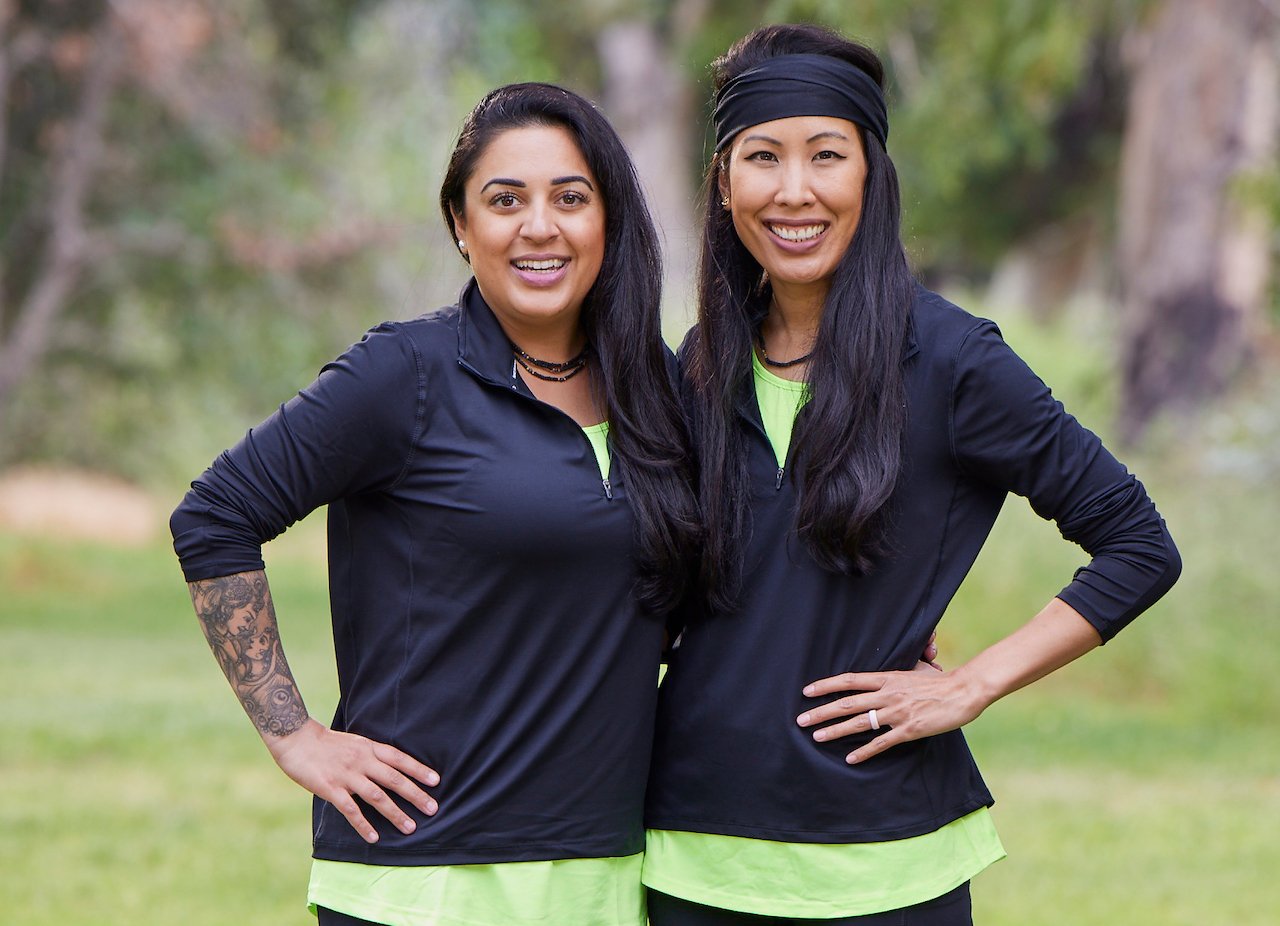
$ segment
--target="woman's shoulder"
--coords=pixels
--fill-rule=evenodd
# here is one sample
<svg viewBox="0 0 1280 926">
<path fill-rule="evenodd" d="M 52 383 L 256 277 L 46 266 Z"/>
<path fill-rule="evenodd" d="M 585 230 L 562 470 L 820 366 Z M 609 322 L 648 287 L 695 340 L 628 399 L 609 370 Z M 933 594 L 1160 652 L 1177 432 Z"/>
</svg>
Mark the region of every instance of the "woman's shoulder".
<svg viewBox="0 0 1280 926">
<path fill-rule="evenodd" d="M 985 329 L 998 333 L 998 328 L 993 321 L 976 315 L 922 285 L 917 283 L 913 305 L 911 333 L 918 347 L 958 346 L 975 332 Z"/>
<path fill-rule="evenodd" d="M 391 352 L 402 353 L 412 353 L 420 358 L 443 357 L 451 362 L 456 358 L 460 309 L 456 304 L 441 307 L 410 318 L 385 320 L 368 329 L 360 339 L 360 343 L 365 344 L 375 353 Z"/>
</svg>

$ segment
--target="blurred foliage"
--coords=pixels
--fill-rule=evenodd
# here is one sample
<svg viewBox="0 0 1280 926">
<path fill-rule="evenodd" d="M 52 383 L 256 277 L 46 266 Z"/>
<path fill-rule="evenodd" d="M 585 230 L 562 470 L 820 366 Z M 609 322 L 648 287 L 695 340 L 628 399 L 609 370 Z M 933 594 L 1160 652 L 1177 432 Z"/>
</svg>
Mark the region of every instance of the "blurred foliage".
<svg viewBox="0 0 1280 926">
<path fill-rule="evenodd" d="M 1120 42 L 1148 5 L 1144 0 L 1086 0 L 1070 5 L 1041 0 L 572 0 L 534 5 L 515 0 L 140 0 L 118 5 L 96 0 L 22 1 L 0 6 L 0 43 L 13 52 L 20 32 L 37 37 L 45 50 L 14 70 L 6 107 L 7 153 L 0 176 L 0 336 L 15 323 L 12 309 L 37 274 L 50 188 L 50 150 L 77 105 L 83 45 L 107 11 L 132 10 L 129 68 L 114 98 L 87 213 L 97 250 L 72 296 L 41 369 L 0 410 L 0 466 L 20 460 L 68 461 L 151 481 L 189 473 L 312 377 L 322 364 L 381 318 L 414 315 L 450 299 L 466 275 L 441 228 L 436 202 L 439 177 L 462 115 L 487 88 L 513 80 L 557 80 L 600 98 L 599 34 L 615 22 L 653 23 L 705 114 L 710 61 L 747 30 L 766 21 L 818 20 L 879 48 L 890 72 L 891 150 L 903 181 L 905 238 L 924 279 L 980 281 L 1004 252 L 1037 229 L 1083 212 L 1110 226 L 1124 97 Z M 1280 172 L 1249 179 L 1243 193 L 1280 214 Z M 695 132 L 688 176 L 699 179 L 708 146 Z"/>
<path fill-rule="evenodd" d="M 941 0 L 937 2 L 797 0 L 775 4 L 779 18 L 817 21 L 835 27 L 881 51 L 890 79 L 891 150 L 903 184 L 905 232 L 915 262 L 927 273 L 973 276 L 989 267 L 1020 236 L 1082 210 L 1099 208 L 1110 200 L 1123 125 L 1124 83 L 1119 50 L 1120 36 L 1140 10 L 1141 0 L 1087 0 L 1069 5 L 1046 0 Z"/>
</svg>

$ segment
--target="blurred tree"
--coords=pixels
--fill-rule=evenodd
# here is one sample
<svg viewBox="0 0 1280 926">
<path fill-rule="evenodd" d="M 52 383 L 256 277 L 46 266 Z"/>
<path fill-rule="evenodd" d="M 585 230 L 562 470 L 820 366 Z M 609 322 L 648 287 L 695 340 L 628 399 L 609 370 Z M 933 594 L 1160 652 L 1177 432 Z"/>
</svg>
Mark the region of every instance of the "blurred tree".
<svg viewBox="0 0 1280 926">
<path fill-rule="evenodd" d="M 1263 324 L 1269 274 L 1271 217 L 1245 198 L 1240 180 L 1274 169 L 1280 123 L 1280 7 L 1257 0 L 1164 0 L 1133 37 L 1133 71 L 1121 175 L 1120 261 L 1125 303 L 1123 437 L 1136 441 L 1160 409 L 1194 407 L 1219 393 L 1247 364 Z"/>
<path fill-rule="evenodd" d="M 852 4 L 832 0 L 792 0 L 781 5 L 788 17 L 823 21 L 878 49 L 887 67 L 892 124 L 889 144 L 904 185 L 904 228 L 917 270 L 933 280 L 955 276 L 971 281 L 983 279 L 1011 247 L 1044 230 L 1105 210 L 1114 182 L 1114 161 L 1123 125 L 1123 79 L 1118 53 L 1123 27 L 1141 0 L 1083 0 L 1072 5 L 1050 0 L 872 0 Z"/>
<path fill-rule="evenodd" d="M 1122 437 L 1133 442 L 1162 408 L 1200 406 L 1248 365 L 1250 347 L 1267 323 L 1268 281 L 1279 211 L 1258 193 L 1280 183 L 1275 154 L 1280 117 L 1280 6 L 1271 0 L 1091 0 L 1069 5 L 1050 0 L 863 0 L 793 0 L 779 4 L 789 18 L 816 18 L 863 38 L 883 53 L 890 75 L 893 124 L 890 146 L 903 179 L 905 227 L 916 267 L 927 278 L 952 277 L 976 284 L 994 267 L 1018 266 L 1019 284 L 1002 289 L 1008 300 L 1044 312 L 1084 285 L 1122 306 L 1118 346 L 1122 383 Z"/>
<path fill-rule="evenodd" d="M 0 214 L 3 218 L 4 260 L 0 273 L 0 416 L 15 388 L 32 373 L 49 348 L 58 321 L 93 256 L 88 213 L 93 185 L 102 166 L 108 112 L 123 63 L 122 36 L 102 3 L 46 5 L 41 11 L 21 9 L 9 2 L 0 8 L 0 100 L 5 116 L 0 121 L 0 178 L 7 180 L 0 192 Z"/>
<path fill-rule="evenodd" d="M 1109 282 L 1119 150 L 1126 133 L 1125 215 L 1141 189 L 1172 195 L 1191 180 L 1166 172 L 1168 125 L 1186 111 L 1173 101 L 1138 159 L 1139 107 L 1155 106 L 1166 79 L 1146 65 L 1123 68 L 1127 37 L 1141 24 L 1135 48 L 1159 46 L 1162 9 L 1181 22 L 1192 0 L 858 0 L 572 0 L 536 4 L 507 0 L 0 0 L 0 465 L 21 458 L 56 458 L 139 475 L 187 468 L 291 391 L 368 322 L 441 304 L 466 272 L 440 231 L 433 193 L 458 120 L 479 95 L 500 82 L 535 79 L 563 82 L 598 100 L 630 146 L 667 241 L 669 333 L 677 335 L 696 255 L 696 187 L 708 154 L 709 62 L 745 32 L 766 21 L 816 19 L 880 49 L 890 74 L 891 151 L 903 178 L 905 233 L 914 264 L 925 280 L 979 283 L 1014 250 L 1035 265 L 1019 295 L 1026 305 L 1052 305 L 1089 271 Z M 1276 167 L 1259 152 L 1204 186 L 1204 197 L 1233 203 L 1199 230 L 1206 258 L 1235 287 L 1212 297 L 1235 307 L 1267 258 L 1266 232 L 1244 235 L 1243 189 L 1279 189 Z M 1156 397 L 1229 376 L 1254 309 L 1236 309 L 1200 375 L 1165 389 L 1171 371 L 1187 362 L 1137 293 L 1170 294 L 1125 279 L 1132 317 L 1131 380 Z M 1204 119 L 1203 131 L 1237 132 L 1239 146 L 1220 148 L 1220 166 L 1246 149 L 1269 117 L 1261 90 L 1245 122 Z M 1266 87 L 1262 18 L 1253 50 L 1203 72 L 1206 87 L 1249 59 L 1252 77 L 1223 88 Z M 1168 241 L 1176 223 L 1136 209 L 1152 221 L 1124 227 L 1125 242 Z M 1193 42 L 1164 55 L 1166 65 L 1209 53 Z M 1160 268 L 1126 257 L 1124 268 L 1160 279 Z M 1232 0 L 1229 11 L 1274 7 L 1270 0 Z"/>
<path fill-rule="evenodd" d="M 3 0 L 0 4 L 0 398 L 0 462 L 46 457 L 137 472 L 148 470 L 167 426 L 184 414 L 171 400 L 238 376 L 244 385 L 271 379 L 271 364 L 227 362 L 244 344 L 273 330 L 271 321 L 246 314 L 271 286 L 291 319 L 310 311 L 312 325 L 296 329 L 273 352 L 278 359 L 307 353 L 326 326 L 314 324 L 336 267 L 388 238 L 388 231 L 354 208 L 343 223 L 331 223 L 314 159 L 318 60 L 340 48 L 361 0 L 323 0 L 305 5 L 201 0 Z M 221 363 L 223 375 L 197 384 L 193 379 Z M 233 389 L 206 408 L 244 399 Z"/>
</svg>

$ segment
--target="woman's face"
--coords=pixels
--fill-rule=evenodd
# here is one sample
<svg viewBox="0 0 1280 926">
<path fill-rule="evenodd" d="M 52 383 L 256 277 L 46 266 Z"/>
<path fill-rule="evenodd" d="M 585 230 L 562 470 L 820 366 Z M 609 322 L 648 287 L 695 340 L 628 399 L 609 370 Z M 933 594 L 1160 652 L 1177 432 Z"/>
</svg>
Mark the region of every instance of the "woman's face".
<svg viewBox="0 0 1280 926">
<path fill-rule="evenodd" d="M 597 183 L 570 132 L 558 126 L 530 126 L 506 130 L 491 140 L 465 185 L 465 215 L 454 215 L 457 236 L 464 241 L 480 291 L 499 319 L 517 330 L 572 316 L 574 321 L 601 268 L 605 247 L 605 206 Z"/>
<path fill-rule="evenodd" d="M 857 127 L 848 120 L 824 116 L 797 116 L 766 122 L 743 130 L 732 142 L 725 168 L 720 175 L 721 194 L 728 200 L 738 237 L 769 275 L 775 295 L 825 296 L 836 268 L 851 243 L 860 220 L 867 167 Z"/>
<path fill-rule="evenodd" d="M 238 637 L 248 633 L 256 623 L 256 614 L 252 603 L 234 609 L 227 622 L 226 628 L 227 636 Z"/>
</svg>

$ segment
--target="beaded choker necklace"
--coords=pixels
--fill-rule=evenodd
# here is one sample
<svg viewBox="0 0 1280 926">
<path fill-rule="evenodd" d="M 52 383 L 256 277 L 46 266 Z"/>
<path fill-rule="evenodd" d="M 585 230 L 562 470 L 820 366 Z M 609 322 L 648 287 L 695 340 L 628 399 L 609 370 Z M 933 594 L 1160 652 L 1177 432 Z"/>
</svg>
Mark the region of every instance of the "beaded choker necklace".
<svg viewBox="0 0 1280 926">
<path fill-rule="evenodd" d="M 509 343 L 517 362 L 526 372 L 539 379 L 552 382 L 565 382 L 585 369 L 591 350 L 589 344 L 577 355 L 564 362 L 556 362 L 541 360 L 530 355 L 513 342 Z"/>
<path fill-rule="evenodd" d="M 757 341 L 763 362 L 768 366 L 776 368 L 789 368 L 808 361 L 813 355 L 813 349 L 799 357 L 792 360 L 784 361 L 779 361 L 771 359 L 768 355 L 765 346 L 763 335 L 759 333 L 757 335 Z"/>
</svg>

